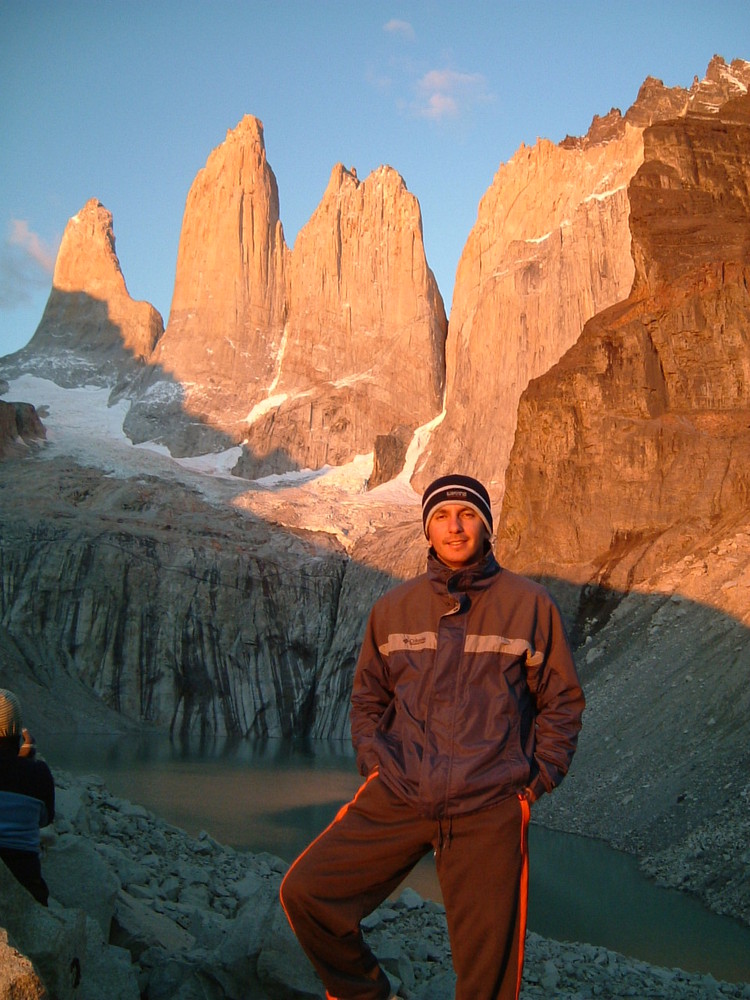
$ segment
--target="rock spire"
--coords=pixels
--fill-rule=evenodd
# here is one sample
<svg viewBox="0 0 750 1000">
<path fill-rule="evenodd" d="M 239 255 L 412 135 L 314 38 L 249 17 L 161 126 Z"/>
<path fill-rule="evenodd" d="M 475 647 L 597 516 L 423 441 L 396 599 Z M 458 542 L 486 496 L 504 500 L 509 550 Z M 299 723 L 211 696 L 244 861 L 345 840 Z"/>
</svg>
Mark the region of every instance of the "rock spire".
<svg viewBox="0 0 750 1000">
<path fill-rule="evenodd" d="M 426 262 L 419 205 L 396 170 L 383 166 L 361 182 L 340 164 L 335 167 L 319 208 L 298 235 L 292 256 L 289 307 L 285 338 L 273 391 L 276 405 L 261 404 L 248 423 L 246 451 L 238 469 L 248 477 L 289 469 L 341 464 L 373 450 L 376 437 L 405 424 L 411 431 L 437 414 L 442 404 L 446 318 L 435 279 Z"/>
<path fill-rule="evenodd" d="M 116 252 L 112 215 L 98 200 L 92 198 L 67 224 L 56 261 L 51 292 L 41 321 L 30 343 L 18 355 L 35 357 L 35 373 L 54 372 L 56 378 L 74 382 L 92 378 L 92 369 L 100 376 L 115 382 L 118 373 L 132 368 L 133 362 L 143 363 L 149 358 L 163 331 L 162 317 L 148 302 L 132 300 L 129 295 Z"/>
<path fill-rule="evenodd" d="M 213 151 L 192 185 L 186 201 L 178 253 L 174 292 L 167 330 L 152 361 L 181 382 L 191 384 L 213 412 L 228 406 L 231 413 L 239 414 L 264 392 L 274 374 L 274 360 L 281 343 L 287 306 L 287 275 L 288 253 L 279 216 L 279 199 L 276 179 L 266 157 L 262 122 L 247 115 L 234 130 L 228 131 L 225 142 Z"/>
</svg>

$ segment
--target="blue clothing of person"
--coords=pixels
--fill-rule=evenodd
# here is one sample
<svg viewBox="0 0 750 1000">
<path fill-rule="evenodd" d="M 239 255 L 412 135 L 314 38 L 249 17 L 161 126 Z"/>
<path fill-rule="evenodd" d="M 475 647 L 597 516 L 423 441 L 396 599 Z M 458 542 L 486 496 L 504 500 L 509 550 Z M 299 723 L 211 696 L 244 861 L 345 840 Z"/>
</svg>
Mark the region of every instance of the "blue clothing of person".
<svg viewBox="0 0 750 1000">
<path fill-rule="evenodd" d="M 40 850 L 40 828 L 53 822 L 55 811 L 55 795 L 54 780 L 47 764 L 36 757 L 19 757 L 16 744 L 16 753 L 11 746 L 0 747 L 0 857 L 15 876 L 40 902 L 47 904 L 48 889 L 41 875 Z M 3 745 L 12 741 L 0 740 Z"/>
</svg>

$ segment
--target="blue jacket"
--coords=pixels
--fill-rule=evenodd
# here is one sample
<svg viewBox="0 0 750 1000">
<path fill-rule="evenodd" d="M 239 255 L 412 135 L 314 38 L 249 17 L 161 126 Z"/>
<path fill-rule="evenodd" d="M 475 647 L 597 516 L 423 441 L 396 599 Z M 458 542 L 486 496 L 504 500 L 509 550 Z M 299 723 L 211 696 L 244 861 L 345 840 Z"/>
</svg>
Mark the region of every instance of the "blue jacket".
<svg viewBox="0 0 750 1000">
<path fill-rule="evenodd" d="M 52 822 L 54 818 L 55 802 L 54 782 L 47 764 L 42 760 L 15 756 L 8 757 L 2 756 L 0 760 L 0 852 L 7 850 L 39 855 L 40 845 L 39 828 Z"/>
<path fill-rule="evenodd" d="M 491 551 L 475 566 L 453 571 L 429 552 L 427 572 L 394 588 L 376 602 L 370 615 L 355 674 L 351 710 L 352 739 L 362 775 L 378 769 L 382 780 L 397 794 L 411 802 L 426 816 L 439 818 L 486 809 L 530 786 L 535 798 L 557 786 L 567 772 L 576 747 L 585 702 L 559 610 L 544 588 L 499 566 Z"/>
</svg>

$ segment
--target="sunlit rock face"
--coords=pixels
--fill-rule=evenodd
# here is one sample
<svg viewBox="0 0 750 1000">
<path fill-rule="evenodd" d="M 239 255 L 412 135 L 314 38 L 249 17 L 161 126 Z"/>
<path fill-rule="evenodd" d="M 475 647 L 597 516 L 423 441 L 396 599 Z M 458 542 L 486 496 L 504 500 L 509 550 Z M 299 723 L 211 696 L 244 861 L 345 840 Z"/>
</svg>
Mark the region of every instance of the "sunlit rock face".
<svg viewBox="0 0 750 1000">
<path fill-rule="evenodd" d="M 246 449 L 237 470 L 248 477 L 291 469 L 343 464 L 358 454 L 373 452 L 376 438 L 404 425 L 411 431 L 440 412 L 444 380 L 444 344 L 447 324 L 442 300 L 425 255 L 420 208 L 397 171 L 383 166 L 362 181 L 338 164 L 317 211 L 297 237 L 292 257 L 288 321 L 273 392 L 275 405 L 261 404 L 248 423 Z"/>
<path fill-rule="evenodd" d="M 279 217 L 279 200 L 276 180 L 266 158 L 262 123 L 248 115 L 211 154 L 192 184 L 186 200 L 178 252 L 173 299 L 167 328 L 151 358 L 152 373 L 140 388 L 125 427 L 136 441 L 155 438 L 169 445 L 174 455 L 219 450 L 242 439 L 242 422 L 255 402 L 263 396 L 274 376 L 276 358 L 282 339 L 287 307 L 287 268 L 289 255 Z"/>
<path fill-rule="evenodd" d="M 689 90 L 667 87 L 650 77 L 624 117 L 615 109 L 603 118 L 596 117 L 586 137 L 568 138 L 557 146 L 543 139 L 532 148 L 522 147 L 498 172 L 480 204 L 476 222 L 459 262 L 446 351 L 446 417 L 436 431 L 413 480 L 418 488 L 447 468 L 471 469 L 491 485 L 494 496 L 502 496 L 506 467 L 515 434 L 518 401 L 529 382 L 550 369 L 577 340 L 587 320 L 628 296 L 635 274 L 631 248 L 629 183 L 643 162 L 643 129 L 653 122 L 691 113 L 713 114 L 730 97 L 743 93 L 750 82 L 750 64 L 738 61 L 728 65 L 716 57 L 703 81 L 696 80 Z"/>
<path fill-rule="evenodd" d="M 48 309 L 25 356 L 40 360 L 36 370 L 64 383 L 109 382 L 133 401 L 124 426 L 132 440 L 164 442 L 175 456 L 243 447 L 235 472 L 245 477 L 345 463 L 397 437 L 401 456 L 409 434 L 444 413 L 416 467 L 412 482 L 417 490 L 450 467 L 483 477 L 499 503 L 516 427 L 518 400 L 530 381 L 550 370 L 577 340 L 587 320 L 629 295 L 636 273 L 631 245 L 629 184 L 643 162 L 643 130 L 655 123 L 691 115 L 716 117 L 718 107 L 745 91 L 750 80 L 749 64 L 715 59 L 689 89 L 669 88 L 649 77 L 624 117 L 617 109 L 594 119 L 586 136 L 523 147 L 500 168 L 479 206 L 478 217 L 459 261 L 449 333 L 443 302 L 426 258 L 419 205 L 395 170 L 383 166 L 362 181 L 339 163 L 313 216 L 289 250 L 281 227 L 276 179 L 266 157 L 262 123 L 247 115 L 211 154 L 188 193 L 180 241 L 172 306 L 166 332 L 151 305 L 131 301 L 115 254 L 111 215 L 94 200 L 71 220 L 63 240 Z M 399 472 L 391 456 L 387 475 Z"/>
<path fill-rule="evenodd" d="M 447 348 L 446 418 L 435 433 L 428 458 L 416 480 L 419 486 L 448 467 L 473 471 L 497 489 L 502 487 L 503 473 L 513 439 L 518 398 L 530 379 L 547 370 L 576 341 L 586 320 L 604 307 L 626 296 L 634 277 L 628 228 L 626 184 L 642 157 L 641 131 L 627 127 L 619 138 L 583 149 L 567 149 L 542 140 L 532 148 L 522 147 L 508 163 L 501 166 L 490 189 L 480 203 L 477 222 L 469 237 L 458 267 Z"/>
<path fill-rule="evenodd" d="M 167 444 L 174 454 L 187 454 L 245 443 L 237 473 L 250 476 L 344 462 L 373 450 L 375 437 L 405 423 L 413 429 L 440 412 L 444 379 L 444 345 L 447 323 L 440 293 L 425 258 L 419 205 L 396 171 L 384 166 L 360 183 L 353 172 L 336 165 L 319 207 L 297 238 L 293 253 L 286 245 L 281 225 L 276 180 L 266 159 L 262 124 L 248 115 L 213 153 L 193 184 L 185 208 L 172 307 L 166 331 L 151 359 L 152 373 L 139 389 L 126 426 L 134 440 L 155 438 Z"/>
<path fill-rule="evenodd" d="M 750 243 L 750 96 L 726 102 L 718 112 L 693 114 L 652 125 L 644 132 L 644 161 L 628 187 L 636 278 L 630 298 L 590 320 L 578 342 L 548 374 L 532 383 L 521 402 L 499 537 L 501 552 L 508 561 L 529 571 L 553 573 L 628 589 L 732 523 L 747 510 L 750 491 Z"/>
<path fill-rule="evenodd" d="M 116 252 L 112 215 L 99 201 L 92 199 L 67 223 L 56 261 L 51 292 L 40 323 L 30 343 L 23 349 L 4 361 L 3 370 L 9 374 L 22 369 L 52 378 L 60 384 L 115 383 L 123 373 L 130 373 L 149 358 L 163 331 L 163 322 L 159 313 L 147 302 L 133 300 L 129 294 Z"/>
</svg>

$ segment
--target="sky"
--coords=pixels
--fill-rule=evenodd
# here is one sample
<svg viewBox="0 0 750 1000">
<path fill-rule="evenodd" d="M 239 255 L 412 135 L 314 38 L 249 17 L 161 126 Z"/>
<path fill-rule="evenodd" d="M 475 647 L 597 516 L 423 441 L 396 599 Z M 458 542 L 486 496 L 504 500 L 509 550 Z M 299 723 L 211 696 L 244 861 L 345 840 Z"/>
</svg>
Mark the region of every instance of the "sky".
<svg viewBox="0 0 750 1000">
<path fill-rule="evenodd" d="M 0 0 L 0 357 L 24 346 L 34 334 L 50 292 L 55 256 L 67 221 L 93 196 L 111 211 L 118 255 L 130 296 L 151 302 L 168 320 L 183 210 L 189 187 L 211 153 L 247 113 L 263 121 L 267 158 L 278 182 L 282 225 L 288 246 L 316 210 L 335 164 L 355 167 L 361 180 L 384 163 L 397 170 L 421 206 L 426 253 L 449 312 L 458 260 L 496 170 L 523 144 L 585 134 L 593 117 L 616 107 L 625 113 L 648 75 L 670 86 L 690 86 L 695 76 L 703 78 L 712 55 L 750 60 L 750 0 L 499 0 L 348 2 L 337 0 Z"/>
</svg>

